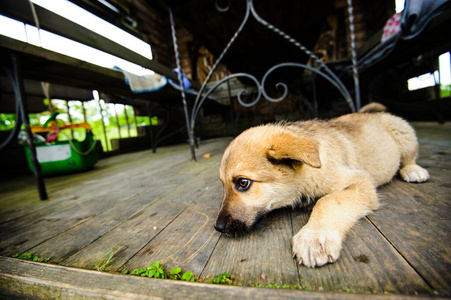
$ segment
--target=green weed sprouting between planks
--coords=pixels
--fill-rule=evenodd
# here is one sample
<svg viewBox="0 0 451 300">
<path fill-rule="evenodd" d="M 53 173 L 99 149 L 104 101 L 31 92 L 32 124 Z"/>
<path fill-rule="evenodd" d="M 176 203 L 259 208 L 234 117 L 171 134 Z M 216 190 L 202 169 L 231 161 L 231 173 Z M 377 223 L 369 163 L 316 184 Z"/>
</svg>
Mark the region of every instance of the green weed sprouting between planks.
<svg viewBox="0 0 451 300">
<path fill-rule="evenodd" d="M 166 274 L 164 269 L 160 262 L 158 261 L 153 263 L 145 269 L 135 269 L 130 273 L 128 269 L 121 273 L 123 274 L 127 274 L 151 278 L 170 279 L 194 282 L 197 279 L 193 276 L 193 272 L 189 271 L 181 274 L 181 270 L 179 267 L 175 268 L 170 271 L 169 275 Z M 94 265 L 98 271 L 106 271 L 109 263 L 115 254 L 119 245 L 117 243 L 116 246 L 111 249 L 103 255 L 101 259 Z M 106 257 L 108 257 L 105 262 L 104 261 Z"/>
<path fill-rule="evenodd" d="M 170 278 L 177 280 L 187 281 L 194 282 L 195 280 L 195 278 L 192 271 L 188 271 L 180 275 L 181 271 L 182 270 L 178 267 L 173 269 L 170 272 Z"/>
<path fill-rule="evenodd" d="M 131 273 L 127 270 L 124 271 L 123 274 L 127 274 L 145 277 L 154 278 L 169 279 L 186 281 L 193 282 L 197 279 L 193 276 L 193 272 L 189 271 L 185 272 L 186 273 L 181 274 L 181 268 L 177 267 L 171 270 L 169 274 L 170 275 L 166 274 L 163 267 L 159 261 L 152 263 L 147 269 L 134 269 Z"/>
<path fill-rule="evenodd" d="M 32 255 L 30 251 L 28 251 L 22 255 L 16 254 L 11 257 L 19 259 L 28 260 L 36 262 L 41 262 L 45 263 L 49 261 L 51 259 L 49 258 L 39 258 L 38 256 L 34 255 Z"/>
<path fill-rule="evenodd" d="M 145 277 L 166 279 L 167 277 L 162 266 L 161 266 L 159 261 L 152 263 L 147 269 L 135 269 L 129 274 Z"/>
<path fill-rule="evenodd" d="M 173 269 L 167 275 L 162 264 L 158 261 L 153 263 L 145 269 L 135 269 L 130 273 L 128 269 L 121 273 L 144 277 L 177 280 L 191 282 L 197 281 L 192 271 L 188 271 L 182 274 L 181 272 L 181 268 L 177 267 Z M 117 251 L 118 245 L 117 243 L 116 246 L 112 248 L 102 256 L 102 258 L 94 265 L 98 271 L 106 271 L 109 263 Z M 211 279 L 210 283 L 216 284 L 233 285 L 233 276 L 228 273 L 222 273 Z M 49 258 L 40 258 L 36 255 L 32 255 L 30 251 L 20 255 L 16 254 L 11 257 L 15 258 L 46 263 L 51 259 Z M 252 285 L 253 287 L 291 289 L 301 289 L 308 290 L 308 288 L 304 288 L 297 286 L 284 285 L 280 286 L 276 283 L 267 285 L 259 284 Z M 103 262 L 107 256 L 109 257 Z"/>
<path fill-rule="evenodd" d="M 99 261 L 95 264 L 94 265 L 98 271 L 106 271 L 107 268 L 109 263 L 116 252 L 118 247 L 118 244 L 116 244 L 116 246 L 112 248 L 106 253 L 105 253 Z M 103 263 L 104 258 L 108 256 L 109 255 L 108 259 Z"/>
<path fill-rule="evenodd" d="M 231 277 L 232 276 L 228 273 L 222 273 L 224 274 L 220 274 L 216 277 L 211 279 L 210 282 L 210 283 L 217 284 L 225 284 L 230 285 L 233 283 Z"/>
</svg>

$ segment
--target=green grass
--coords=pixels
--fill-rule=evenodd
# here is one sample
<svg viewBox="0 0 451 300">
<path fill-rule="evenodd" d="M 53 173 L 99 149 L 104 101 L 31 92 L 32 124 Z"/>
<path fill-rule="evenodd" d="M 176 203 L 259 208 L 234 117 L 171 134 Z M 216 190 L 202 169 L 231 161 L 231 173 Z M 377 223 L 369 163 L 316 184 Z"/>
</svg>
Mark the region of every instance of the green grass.
<svg viewBox="0 0 451 300">
<path fill-rule="evenodd" d="M 118 246 L 118 244 L 116 244 L 116 246 L 112 248 L 102 256 L 102 258 L 96 263 L 94 265 L 98 271 L 106 271 L 106 270 L 108 267 L 109 262 L 110 262 L 117 250 Z M 108 257 L 105 261 L 105 259 L 108 255 Z"/>
</svg>

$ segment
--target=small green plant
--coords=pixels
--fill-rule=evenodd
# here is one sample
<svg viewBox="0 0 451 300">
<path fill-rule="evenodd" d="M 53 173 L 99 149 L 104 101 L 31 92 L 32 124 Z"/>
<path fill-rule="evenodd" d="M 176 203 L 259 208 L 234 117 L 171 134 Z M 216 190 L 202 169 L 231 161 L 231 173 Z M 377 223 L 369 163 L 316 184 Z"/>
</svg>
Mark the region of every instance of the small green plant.
<svg viewBox="0 0 451 300">
<path fill-rule="evenodd" d="M 159 278 L 163 279 L 167 278 L 167 276 L 164 271 L 163 267 L 161 266 L 159 261 L 152 263 L 147 269 L 134 269 L 131 273 L 131 275 L 136 275 L 144 277 L 155 278 Z"/>
<path fill-rule="evenodd" d="M 170 271 L 169 275 L 166 274 L 164 269 L 161 263 L 158 261 L 151 264 L 147 269 L 135 269 L 130 273 L 129 270 L 125 270 L 122 274 L 128 274 L 145 277 L 154 278 L 169 279 L 186 281 L 193 282 L 197 279 L 193 276 L 193 272 L 189 271 L 185 272 L 186 273 L 181 274 L 181 268 L 177 267 Z"/>
<path fill-rule="evenodd" d="M 117 250 L 118 246 L 118 244 L 116 244 L 116 246 L 112 248 L 106 253 L 105 253 L 99 261 L 95 264 L 94 265 L 98 271 L 106 271 L 106 270 L 108 267 L 109 262 L 110 262 Z M 106 257 L 107 257 L 108 255 L 108 257 L 104 263 L 103 262 Z"/>
<path fill-rule="evenodd" d="M 181 275 L 180 276 L 181 270 L 178 266 L 177 268 L 172 269 L 170 272 L 170 278 L 172 279 L 186 281 L 194 282 L 195 281 L 195 277 L 193 276 L 193 272 L 189 271 L 186 272 Z"/>
<path fill-rule="evenodd" d="M 13 255 L 12 257 L 15 258 L 26 260 L 34 261 L 37 262 L 41 262 L 45 263 L 49 261 L 51 259 L 49 258 L 40 258 L 37 256 L 36 255 L 32 255 L 30 251 L 28 251 L 25 253 L 20 255 L 18 254 Z"/>
<path fill-rule="evenodd" d="M 221 274 L 216 277 L 211 279 L 210 282 L 210 283 L 217 284 L 226 284 L 231 285 L 232 283 L 231 275 L 227 273 L 222 273 L 224 274 Z"/>
</svg>

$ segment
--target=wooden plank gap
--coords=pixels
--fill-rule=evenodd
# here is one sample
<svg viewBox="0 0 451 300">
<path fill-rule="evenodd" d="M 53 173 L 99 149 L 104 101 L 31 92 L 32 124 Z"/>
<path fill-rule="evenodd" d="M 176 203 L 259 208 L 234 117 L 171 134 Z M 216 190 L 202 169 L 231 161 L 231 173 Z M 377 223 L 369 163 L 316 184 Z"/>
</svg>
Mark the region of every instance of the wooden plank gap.
<svg viewBox="0 0 451 300">
<path fill-rule="evenodd" d="M 213 248 L 212 246 L 212 250 L 207 260 L 206 261 L 205 265 L 199 275 L 200 279 L 202 277 L 204 277 L 204 272 L 207 266 L 212 258 L 213 254 L 215 251 L 221 239 L 222 239 L 224 235 L 225 234 L 221 233 L 214 246 Z"/>
<path fill-rule="evenodd" d="M 383 232 L 371 219 L 371 215 L 370 215 L 365 217 L 365 218 L 368 222 L 372 224 L 372 225 L 376 230 L 391 246 L 404 260 L 416 273 L 428 286 L 430 289 L 434 289 L 431 283 L 425 278 L 409 260 L 397 246 L 390 240 L 388 236 L 386 236 Z"/>
</svg>

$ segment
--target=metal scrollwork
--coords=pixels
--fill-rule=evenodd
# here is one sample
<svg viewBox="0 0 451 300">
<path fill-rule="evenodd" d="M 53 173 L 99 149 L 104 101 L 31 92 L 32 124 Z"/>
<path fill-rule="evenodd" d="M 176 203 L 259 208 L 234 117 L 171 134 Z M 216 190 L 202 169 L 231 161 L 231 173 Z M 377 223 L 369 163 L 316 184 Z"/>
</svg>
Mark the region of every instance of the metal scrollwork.
<svg viewBox="0 0 451 300">
<path fill-rule="evenodd" d="M 185 107 L 185 111 L 193 161 L 196 159 L 194 147 L 194 142 L 195 138 L 194 131 L 196 118 L 202 105 L 208 98 L 219 86 L 233 78 L 244 77 L 251 80 L 257 88 L 257 94 L 255 99 L 250 102 L 244 102 L 243 97 L 248 92 L 244 89 L 237 94 L 237 98 L 240 105 L 244 107 L 250 107 L 258 103 L 262 96 L 266 100 L 272 102 L 279 102 L 286 98 L 288 94 L 288 88 L 287 84 L 280 82 L 275 85 L 278 89 L 282 91 L 282 95 L 276 98 L 269 96 L 265 89 L 267 79 L 271 73 L 280 68 L 291 67 L 303 68 L 323 77 L 339 90 L 345 99 L 350 107 L 351 111 L 355 112 L 355 107 L 352 99 L 347 89 L 338 77 L 328 68 L 326 64 L 304 46 L 293 38 L 281 30 L 266 21 L 258 15 L 253 5 L 253 0 L 247 0 L 246 11 L 242 22 L 211 69 L 197 94 L 191 113 L 189 120 L 184 91 L 182 91 L 182 96 Z M 268 70 L 264 75 L 261 82 L 252 75 L 245 73 L 240 73 L 229 75 L 216 83 L 206 91 L 206 87 L 216 69 L 238 36 L 242 31 L 248 20 L 251 15 L 261 24 L 287 40 L 312 59 L 320 68 L 316 68 L 303 64 L 290 62 L 277 64 Z M 175 30 L 171 9 L 170 11 L 171 26 L 173 34 L 174 48 L 176 52 L 176 57 L 177 67 L 180 68 L 180 61 L 178 53 L 177 41 L 175 35 Z M 230 7 L 230 0 L 227 1 L 227 6 L 221 6 L 217 0 L 215 4 L 218 11 L 223 12 L 228 11 Z M 182 85 L 181 75 L 179 76 L 180 87 Z"/>
<path fill-rule="evenodd" d="M 252 80 L 258 88 L 260 86 L 260 82 L 252 75 L 245 73 L 237 73 L 228 76 L 217 82 L 214 86 L 210 88 L 202 98 L 199 103 L 199 105 L 195 106 L 195 111 L 193 108 L 193 114 L 194 118 L 196 117 L 198 113 L 200 108 L 204 102 L 212 92 L 213 92 L 221 85 L 229 80 L 233 78 L 241 77 L 245 77 Z M 259 101 L 261 97 L 262 91 L 261 89 L 258 89 L 258 93 L 256 99 L 250 103 L 248 103 L 244 102 L 242 96 L 248 92 L 245 90 L 240 91 L 237 96 L 238 102 L 244 107 L 250 107 L 254 105 Z"/>
<path fill-rule="evenodd" d="M 217 0 L 215 1 L 216 9 L 221 12 L 225 12 L 229 10 L 230 6 L 230 0 L 227 0 L 227 6 L 223 7 L 219 4 L 219 0 Z"/>
</svg>

